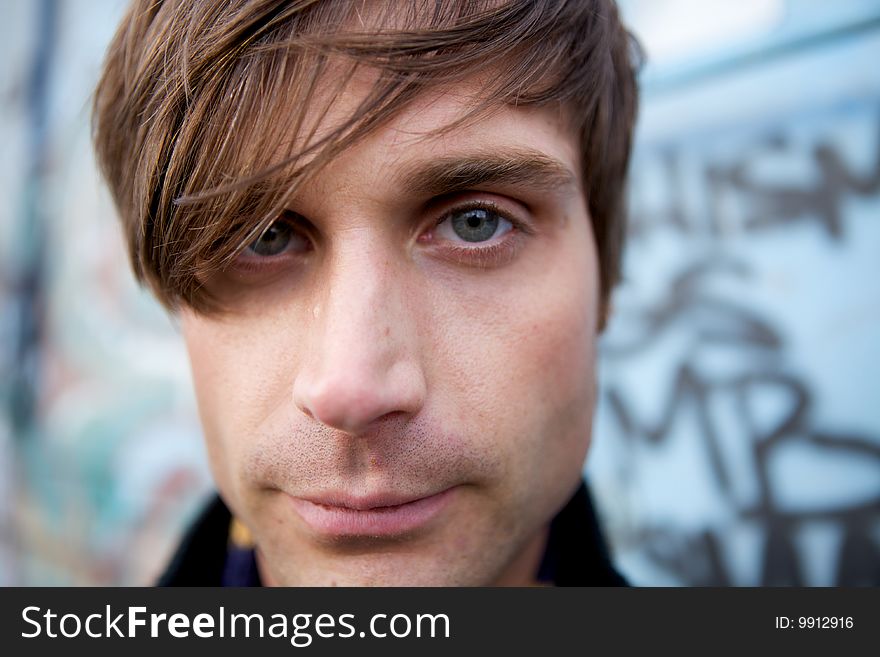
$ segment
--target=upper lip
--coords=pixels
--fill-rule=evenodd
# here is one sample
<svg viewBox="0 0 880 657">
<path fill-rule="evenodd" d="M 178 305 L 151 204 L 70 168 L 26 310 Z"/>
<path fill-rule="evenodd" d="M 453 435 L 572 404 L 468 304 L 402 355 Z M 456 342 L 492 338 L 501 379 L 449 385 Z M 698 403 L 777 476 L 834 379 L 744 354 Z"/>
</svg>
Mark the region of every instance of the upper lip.
<svg viewBox="0 0 880 657">
<path fill-rule="evenodd" d="M 400 506 L 433 496 L 444 491 L 437 491 L 432 493 L 414 495 L 389 492 L 385 493 L 374 493 L 361 496 L 338 492 L 323 493 L 318 495 L 301 496 L 300 499 L 319 505 L 357 511 L 365 511 Z"/>
</svg>

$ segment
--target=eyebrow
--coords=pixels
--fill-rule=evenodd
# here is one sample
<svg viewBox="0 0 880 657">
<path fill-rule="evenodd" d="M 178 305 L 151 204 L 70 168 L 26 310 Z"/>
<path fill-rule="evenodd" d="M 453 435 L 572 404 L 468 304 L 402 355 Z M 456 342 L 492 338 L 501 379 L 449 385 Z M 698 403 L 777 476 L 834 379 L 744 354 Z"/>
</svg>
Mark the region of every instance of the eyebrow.
<svg viewBox="0 0 880 657">
<path fill-rule="evenodd" d="M 405 190 L 414 195 L 435 196 L 487 185 L 524 185 L 539 191 L 553 191 L 576 184 L 575 175 L 558 160 L 538 151 L 527 149 L 507 149 L 502 151 L 494 150 L 490 153 L 480 153 L 461 156 L 445 156 L 434 159 L 404 174 L 402 184 Z"/>
</svg>

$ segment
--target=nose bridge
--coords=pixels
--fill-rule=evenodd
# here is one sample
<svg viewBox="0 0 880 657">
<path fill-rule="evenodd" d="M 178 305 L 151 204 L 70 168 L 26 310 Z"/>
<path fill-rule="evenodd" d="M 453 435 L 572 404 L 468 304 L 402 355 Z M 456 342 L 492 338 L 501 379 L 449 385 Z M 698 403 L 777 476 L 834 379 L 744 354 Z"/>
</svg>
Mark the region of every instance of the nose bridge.
<svg viewBox="0 0 880 657">
<path fill-rule="evenodd" d="M 308 353 L 294 386 L 294 401 L 301 410 L 326 425 L 354 434 L 364 431 L 376 419 L 394 412 L 415 413 L 422 404 L 425 386 L 418 356 L 414 319 L 406 315 L 406 277 L 395 270 L 393 255 L 386 246 L 366 236 L 349 235 L 345 243 L 328 256 L 322 293 L 311 319 Z"/>
<path fill-rule="evenodd" d="M 320 333 L 319 339 L 326 343 L 323 361 L 330 362 L 335 358 L 350 358 L 369 361 L 393 359 L 405 346 L 392 332 L 395 325 L 399 330 L 407 319 L 401 316 L 401 278 L 393 276 L 390 257 L 380 245 L 368 245 L 365 241 L 352 240 L 360 247 L 352 249 L 350 245 L 334 254 L 329 265 L 328 278 L 316 324 Z"/>
</svg>

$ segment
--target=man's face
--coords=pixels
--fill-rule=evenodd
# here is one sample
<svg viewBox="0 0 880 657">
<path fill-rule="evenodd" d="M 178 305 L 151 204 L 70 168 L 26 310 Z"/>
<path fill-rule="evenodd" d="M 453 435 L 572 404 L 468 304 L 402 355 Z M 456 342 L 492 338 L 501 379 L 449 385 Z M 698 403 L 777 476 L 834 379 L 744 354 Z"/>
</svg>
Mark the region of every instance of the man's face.
<svg viewBox="0 0 880 657">
<path fill-rule="evenodd" d="M 549 109 L 502 107 L 490 115 L 440 135 L 433 132 L 467 113 L 480 90 L 476 83 L 426 94 L 325 167 L 291 204 L 290 215 L 241 256 L 234 267 L 208 281 L 208 288 L 232 310 L 224 316 L 181 315 L 211 464 L 222 497 L 255 536 L 263 579 L 284 585 L 475 585 L 526 582 L 535 575 L 549 522 L 576 488 L 589 441 L 594 398 L 594 343 L 597 324 L 597 257 L 579 176 L 577 143 L 560 113 Z M 321 120 L 325 129 L 351 112 L 366 91 L 356 81 Z"/>
</svg>

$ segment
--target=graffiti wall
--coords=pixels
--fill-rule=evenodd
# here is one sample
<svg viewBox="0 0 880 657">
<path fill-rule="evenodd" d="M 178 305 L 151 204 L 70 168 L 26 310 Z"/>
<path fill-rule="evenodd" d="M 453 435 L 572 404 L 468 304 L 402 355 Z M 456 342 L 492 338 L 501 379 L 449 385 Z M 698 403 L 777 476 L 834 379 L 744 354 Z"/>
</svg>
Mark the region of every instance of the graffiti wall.
<svg viewBox="0 0 880 657">
<path fill-rule="evenodd" d="M 602 341 L 600 409 L 587 469 L 620 565 L 634 583 L 647 585 L 880 584 L 880 75 L 880 1 L 628 0 L 621 5 L 649 55 L 641 76 L 643 100 L 631 185 L 631 223 L 625 282 L 615 296 L 615 315 Z M 0 469 L 0 584 L 135 584 L 151 582 L 184 525 L 210 489 L 184 351 L 175 325 L 131 279 L 111 204 L 95 170 L 89 142 L 89 99 L 104 53 L 125 1 L 6 0 L 1 28 L 0 127 Z"/>
<path fill-rule="evenodd" d="M 190 386 L 185 352 L 173 323 L 132 281 L 111 202 L 97 174 L 91 153 L 89 123 L 90 97 L 104 52 L 124 8 L 123 1 L 98 2 L 20 0 L 4 3 L 4 20 L 0 25 L 4 72 L 0 88 L 2 148 L 0 249 L 0 401 L 0 584 L 143 584 L 151 582 L 167 558 L 178 533 L 210 487 Z"/>
<path fill-rule="evenodd" d="M 631 185 L 631 222 L 625 282 L 617 295 L 615 320 L 603 341 L 603 393 L 589 474 L 595 479 L 621 562 L 634 581 L 657 584 L 722 585 L 880 585 L 880 82 L 874 66 L 880 52 L 879 3 L 848 3 L 846 16 L 838 3 L 784 2 L 763 34 L 677 63 L 648 64 L 643 72 L 644 104 Z M 627 5 L 638 30 L 640 2 Z"/>
</svg>

